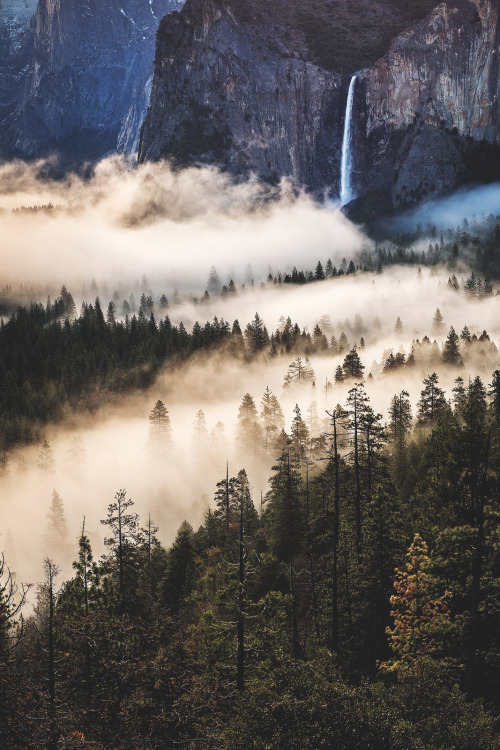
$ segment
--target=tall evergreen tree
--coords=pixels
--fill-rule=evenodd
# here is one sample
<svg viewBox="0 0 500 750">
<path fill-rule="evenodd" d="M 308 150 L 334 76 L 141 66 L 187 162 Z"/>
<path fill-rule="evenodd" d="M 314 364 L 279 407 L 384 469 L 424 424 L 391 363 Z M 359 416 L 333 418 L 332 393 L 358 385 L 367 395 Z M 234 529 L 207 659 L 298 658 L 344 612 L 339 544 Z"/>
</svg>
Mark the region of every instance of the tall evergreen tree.
<svg viewBox="0 0 500 750">
<path fill-rule="evenodd" d="M 111 566 L 111 573 L 117 579 L 118 597 L 118 605 L 120 609 L 125 609 L 132 604 L 137 593 L 138 572 L 140 563 L 138 551 L 143 538 L 139 525 L 139 515 L 129 511 L 135 503 L 130 499 L 126 499 L 126 489 L 121 489 L 115 495 L 115 501 L 108 506 L 107 518 L 100 522 L 109 528 L 111 535 L 105 538 L 104 543 L 110 550 L 111 557 L 107 559 Z"/>
<path fill-rule="evenodd" d="M 307 357 L 304 360 L 299 356 L 290 364 L 286 376 L 285 375 L 284 387 L 288 387 L 292 385 L 301 385 L 306 383 L 310 383 L 314 381 L 314 371 Z"/>
<path fill-rule="evenodd" d="M 183 522 L 179 528 L 174 542 L 168 553 L 165 570 L 159 586 L 159 599 L 160 605 L 165 606 L 172 614 L 177 615 L 181 608 L 183 602 L 190 593 L 194 585 L 195 579 L 195 562 L 196 556 L 193 529 L 189 523 Z"/>
<path fill-rule="evenodd" d="M 453 327 L 451 327 L 443 347 L 442 360 L 447 364 L 456 367 L 463 364 L 459 347 L 459 338 Z"/>
<path fill-rule="evenodd" d="M 356 349 L 351 349 L 346 356 L 342 365 L 342 367 L 344 378 L 363 378 L 364 365 L 362 364 Z"/>
<path fill-rule="evenodd" d="M 68 552 L 68 532 L 64 509 L 64 504 L 58 492 L 54 489 L 52 493 L 50 508 L 47 518 L 47 526 L 44 538 L 46 548 L 54 555 L 65 556 Z"/>
<path fill-rule="evenodd" d="M 239 448 L 242 453 L 255 457 L 258 455 L 261 446 L 262 436 L 262 432 L 255 403 L 251 395 L 247 393 L 244 397 L 238 411 L 238 417 L 236 441 Z"/>
<path fill-rule="evenodd" d="M 423 380 L 424 388 L 421 392 L 421 396 L 417 406 L 417 414 L 418 424 L 433 426 L 439 415 L 445 411 L 448 407 L 444 392 L 438 385 L 439 380 L 438 375 L 434 372 Z"/>
<path fill-rule="evenodd" d="M 155 404 L 148 417 L 149 421 L 148 451 L 152 458 L 157 459 L 166 458 L 166 453 L 172 444 L 172 432 L 170 419 L 167 407 L 163 401 L 158 399 Z"/>
</svg>

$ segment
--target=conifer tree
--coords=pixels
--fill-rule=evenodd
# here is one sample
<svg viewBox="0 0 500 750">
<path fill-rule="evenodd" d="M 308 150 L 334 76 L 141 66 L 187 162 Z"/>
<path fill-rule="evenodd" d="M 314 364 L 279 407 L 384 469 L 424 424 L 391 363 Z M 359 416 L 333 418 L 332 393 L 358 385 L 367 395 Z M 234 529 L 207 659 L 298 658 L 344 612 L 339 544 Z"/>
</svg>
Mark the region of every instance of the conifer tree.
<svg viewBox="0 0 500 750">
<path fill-rule="evenodd" d="M 438 307 L 433 317 L 432 326 L 431 330 L 434 335 L 439 335 L 444 333 L 445 328 L 444 323 L 444 319 Z"/>
<path fill-rule="evenodd" d="M 193 444 L 198 456 L 202 456 L 208 448 L 209 433 L 207 428 L 205 415 L 203 410 L 199 409 L 196 413 L 195 420 L 193 424 Z"/>
<path fill-rule="evenodd" d="M 299 356 L 290 364 L 286 376 L 285 375 L 284 387 L 288 387 L 292 385 L 301 385 L 306 383 L 310 383 L 314 381 L 314 371 L 307 357 L 304 360 Z"/>
<path fill-rule="evenodd" d="M 351 349 L 345 358 L 342 367 L 344 378 L 363 378 L 364 365 L 362 364 L 356 349 Z"/>
<path fill-rule="evenodd" d="M 255 354 L 268 345 L 269 341 L 269 336 L 266 328 L 258 313 L 256 313 L 251 323 L 248 324 L 245 330 L 245 336 L 247 344 L 251 352 Z"/>
<path fill-rule="evenodd" d="M 111 572 L 117 578 L 118 588 L 118 604 L 121 609 L 126 608 L 133 601 L 138 578 L 139 562 L 138 550 L 143 538 L 139 525 L 139 515 L 128 510 L 135 504 L 131 499 L 126 499 L 126 489 L 121 489 L 115 495 L 115 501 L 108 506 L 107 518 L 100 522 L 110 529 L 111 536 L 105 538 L 104 543 L 110 550 L 111 557 L 107 559 L 111 566 Z"/>
<path fill-rule="evenodd" d="M 305 422 L 302 418 L 300 407 L 296 404 L 294 410 L 294 417 L 292 421 L 290 434 L 291 440 L 291 445 L 296 455 L 302 463 L 305 459 L 309 436 L 309 431 Z"/>
<path fill-rule="evenodd" d="M 267 386 L 262 398 L 260 416 L 264 434 L 264 451 L 266 454 L 273 450 L 276 444 L 276 441 L 280 432 L 284 428 L 285 422 L 283 412 L 277 398 Z"/>
<path fill-rule="evenodd" d="M 194 585 L 195 577 L 195 558 L 196 558 L 193 529 L 189 523 L 183 522 L 179 528 L 174 542 L 169 551 L 167 557 L 165 571 L 159 585 L 159 603 L 164 606 L 174 615 L 178 614 L 183 602 L 190 593 Z"/>
<path fill-rule="evenodd" d="M 442 358 L 445 363 L 456 367 L 463 364 L 458 344 L 459 338 L 453 327 L 451 327 L 443 347 L 443 351 Z"/>
<path fill-rule="evenodd" d="M 317 281 L 326 279 L 325 278 L 325 276 L 322 265 L 320 261 L 318 261 L 315 271 L 314 278 Z"/>
<path fill-rule="evenodd" d="M 417 532 L 408 551 L 405 569 L 397 569 L 394 584 L 394 593 L 391 599 L 392 610 L 391 614 L 394 619 L 394 627 L 387 629 L 390 646 L 394 654 L 394 660 L 381 665 L 385 671 L 400 671 L 416 665 L 418 659 L 425 657 L 435 657 L 440 655 L 441 635 L 449 629 L 450 619 L 446 592 L 441 596 L 435 596 L 436 582 L 429 570 L 429 558 L 427 545 Z"/>
<path fill-rule="evenodd" d="M 417 406 L 417 417 L 419 425 L 426 425 L 433 426 L 439 415 L 447 409 L 447 404 L 444 392 L 438 385 L 439 380 L 438 376 L 435 372 L 423 380 L 424 388 L 421 392 L 421 396 Z"/>
<path fill-rule="evenodd" d="M 262 432 L 255 403 L 251 395 L 248 392 L 244 397 L 238 411 L 237 435 L 236 437 L 237 445 L 242 452 L 250 455 L 256 457 L 260 449 L 262 438 Z"/>
<path fill-rule="evenodd" d="M 165 458 L 167 449 L 172 446 L 172 433 L 170 419 L 168 410 L 163 401 L 158 399 L 148 417 L 149 421 L 148 449 L 151 456 L 156 459 Z"/>
<path fill-rule="evenodd" d="M 38 462 L 38 466 L 40 470 L 46 474 L 50 473 L 54 469 L 55 463 L 52 449 L 47 439 L 43 440 L 41 448 L 39 455 Z"/>
<path fill-rule="evenodd" d="M 344 425 L 348 432 L 350 444 L 352 448 L 351 454 L 353 463 L 355 485 L 354 492 L 355 527 L 356 543 L 356 547 L 358 555 L 361 553 L 362 533 L 362 502 L 361 479 L 361 454 L 363 418 L 367 415 L 369 407 L 369 400 L 362 383 L 357 383 L 354 387 L 349 390 L 346 409 L 346 421 Z"/>
<path fill-rule="evenodd" d="M 68 551 L 68 532 L 63 502 L 58 492 L 54 489 L 52 493 L 50 509 L 47 518 L 47 526 L 44 538 L 45 546 L 53 555 L 65 555 Z"/>
<path fill-rule="evenodd" d="M 305 519 L 300 495 L 301 485 L 301 480 L 297 457 L 289 445 L 284 447 L 277 464 L 273 468 L 274 473 L 270 480 L 271 489 L 267 496 L 266 519 L 273 548 L 280 559 L 289 563 L 289 592 L 292 598 L 292 623 L 294 655 L 299 656 L 299 647 L 295 583 L 294 559 L 301 549 L 304 541 Z"/>
<path fill-rule="evenodd" d="M 411 406 L 408 392 L 404 390 L 392 398 L 389 408 L 389 432 L 393 447 L 392 454 L 393 480 L 397 488 L 401 490 L 407 474 L 409 457 L 408 459 L 407 439 L 411 429 L 413 420 Z"/>
</svg>

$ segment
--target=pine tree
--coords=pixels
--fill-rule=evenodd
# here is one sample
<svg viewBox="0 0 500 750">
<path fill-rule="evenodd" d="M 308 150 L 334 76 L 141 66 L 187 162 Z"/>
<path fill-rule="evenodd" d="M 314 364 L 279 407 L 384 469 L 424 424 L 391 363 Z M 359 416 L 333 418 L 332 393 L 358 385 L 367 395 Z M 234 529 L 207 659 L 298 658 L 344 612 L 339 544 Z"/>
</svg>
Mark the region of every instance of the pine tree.
<svg viewBox="0 0 500 750">
<path fill-rule="evenodd" d="M 51 446 L 46 438 L 42 443 L 41 449 L 39 455 L 38 462 L 38 466 L 40 470 L 46 474 L 50 473 L 54 469 L 55 463 Z"/>
<path fill-rule="evenodd" d="M 278 435 L 284 427 L 285 422 L 283 412 L 276 396 L 270 390 L 268 386 L 263 395 L 261 402 L 261 406 L 260 417 L 264 433 L 264 450 L 266 454 L 274 449 Z"/>
<path fill-rule="evenodd" d="M 274 473 L 270 480 L 271 488 L 267 496 L 267 504 L 265 518 L 273 548 L 280 559 L 288 562 L 289 574 L 289 592 L 292 599 L 292 609 L 291 614 L 293 637 L 293 646 L 294 656 L 298 658 L 300 649 L 298 634 L 297 611 L 295 584 L 294 557 L 301 551 L 304 539 L 305 521 L 300 495 L 301 481 L 297 460 L 289 446 L 285 446 L 278 460 L 277 465 L 273 467 Z"/>
<path fill-rule="evenodd" d="M 178 615 L 183 602 L 190 593 L 194 585 L 195 579 L 195 562 L 196 556 L 193 529 L 189 523 L 183 522 L 179 528 L 173 544 L 168 553 L 164 574 L 159 585 L 159 604 L 165 607 L 174 615 Z"/>
<path fill-rule="evenodd" d="M 203 456 L 207 450 L 209 437 L 205 415 L 202 409 L 199 409 L 196 413 L 195 420 L 193 424 L 194 431 L 193 436 L 193 444 L 198 456 L 199 457 Z"/>
<path fill-rule="evenodd" d="M 349 436 L 349 441 L 352 447 L 351 456 L 352 456 L 355 482 L 354 497 L 356 547 L 358 555 L 361 553 L 362 533 L 362 504 L 361 481 L 361 459 L 360 455 L 362 442 L 362 433 L 363 419 L 366 415 L 369 407 L 369 400 L 366 394 L 362 383 L 358 383 L 348 391 L 347 407 L 345 411 L 346 415 L 346 421 L 344 425 L 348 432 Z"/>
<path fill-rule="evenodd" d="M 320 261 L 318 261 L 315 271 L 314 278 L 317 281 L 326 279 L 325 278 L 325 276 L 322 265 Z"/>
<path fill-rule="evenodd" d="M 113 301 L 110 301 L 107 310 L 106 321 L 109 326 L 114 326 L 116 322 L 115 317 L 116 309 L 115 305 Z"/>
<path fill-rule="evenodd" d="M 48 750 L 56 750 L 60 734 L 58 710 L 58 672 L 57 668 L 58 664 L 56 618 L 56 607 L 58 596 L 55 586 L 55 579 L 59 573 L 59 568 L 47 557 L 44 562 L 44 582 L 38 586 L 37 601 L 34 612 L 37 622 L 37 629 L 42 641 L 43 653 L 43 669 L 45 681 L 47 685 L 47 704 L 48 740 L 45 746 Z"/>
<path fill-rule="evenodd" d="M 251 395 L 247 393 L 244 397 L 238 411 L 238 417 L 236 441 L 240 451 L 244 454 L 249 454 L 255 458 L 258 454 L 261 446 L 262 436 L 262 432 L 255 403 Z"/>
<path fill-rule="evenodd" d="M 170 419 L 167 409 L 163 401 L 157 400 L 148 418 L 149 422 L 148 450 L 152 458 L 157 459 L 166 458 L 166 453 L 172 444 L 172 433 Z"/>
<path fill-rule="evenodd" d="M 439 308 L 437 308 L 434 315 L 432 323 L 432 333 L 435 335 L 439 335 L 443 333 L 445 329 L 444 320 Z"/>
<path fill-rule="evenodd" d="M 450 327 L 450 331 L 444 344 L 442 358 L 445 363 L 455 367 L 463 364 L 458 344 L 459 338 L 453 327 Z"/>
<path fill-rule="evenodd" d="M 292 447 L 296 455 L 302 463 L 305 458 L 309 435 L 309 431 L 306 424 L 302 418 L 299 406 L 297 403 L 294 409 L 294 417 L 292 422 L 290 435 Z"/>
<path fill-rule="evenodd" d="M 269 336 L 266 327 L 257 312 L 255 315 L 251 323 L 248 324 L 245 330 L 245 336 L 248 347 L 252 353 L 257 353 L 267 346 L 269 342 Z"/>
<path fill-rule="evenodd" d="M 438 375 L 434 372 L 423 381 L 425 387 L 421 392 L 421 396 L 417 406 L 417 414 L 418 424 L 433 426 L 437 419 L 447 408 L 447 404 L 444 392 L 437 384 L 439 380 Z"/>
<path fill-rule="evenodd" d="M 343 375 L 344 373 L 344 378 L 362 378 L 363 376 L 364 365 L 362 364 L 356 349 L 352 349 L 346 356 L 342 365 Z"/>
<path fill-rule="evenodd" d="M 115 501 L 108 506 L 108 516 L 100 523 L 110 528 L 111 536 L 105 538 L 104 543 L 110 550 L 111 557 L 107 559 L 111 564 L 111 570 L 118 582 L 118 603 L 120 608 L 125 608 L 133 603 L 138 579 L 139 558 L 138 551 L 143 538 L 139 525 L 139 515 L 128 510 L 135 504 L 131 499 L 126 500 L 126 489 L 121 489 L 115 495 Z"/>
<path fill-rule="evenodd" d="M 492 377 L 492 382 L 489 386 L 488 394 L 490 398 L 490 404 L 489 408 L 494 420 L 497 429 L 500 429 L 500 370 L 494 370 Z"/>
<path fill-rule="evenodd" d="M 207 290 L 209 294 L 215 296 L 219 295 L 221 291 L 222 285 L 216 270 L 212 265 L 208 278 L 207 285 Z"/>
<path fill-rule="evenodd" d="M 60 296 L 62 300 L 64 307 L 64 314 L 66 318 L 71 320 L 75 317 L 76 313 L 76 306 L 72 294 L 67 290 L 65 285 L 63 285 L 60 292 Z"/>
<path fill-rule="evenodd" d="M 46 532 L 44 538 L 45 546 L 53 555 L 57 554 L 65 556 L 68 551 L 68 532 L 63 502 L 58 492 L 54 489 L 52 493 L 51 503 L 49 513 L 47 517 L 48 520 Z"/>
<path fill-rule="evenodd" d="M 291 385 L 301 385 L 306 383 L 310 383 L 314 381 L 314 371 L 310 364 L 309 360 L 307 356 L 304 362 L 301 357 L 297 357 L 289 366 L 287 373 L 285 377 L 284 387 L 288 387 Z"/>
<path fill-rule="evenodd" d="M 229 477 L 229 468 L 227 464 L 225 478 L 217 483 L 214 501 L 215 499 L 216 509 L 213 516 L 220 521 L 222 525 L 222 535 L 227 543 L 234 534 L 239 495 L 238 494 L 238 485 L 235 477 Z"/>
<path fill-rule="evenodd" d="M 25 604 L 30 585 L 24 584 L 18 586 L 15 579 L 15 575 L 7 565 L 4 554 L 0 552 L 0 665 L 5 655 L 10 649 L 11 639 L 15 639 L 16 628 L 18 616 L 21 616 L 21 627 L 22 623 L 21 611 Z"/>
<path fill-rule="evenodd" d="M 421 658 L 440 655 L 441 636 L 450 627 L 450 618 L 447 603 L 448 597 L 446 593 L 439 597 L 435 595 L 436 582 L 429 570 L 429 558 L 427 545 L 417 532 L 408 551 L 405 569 L 396 569 L 394 584 L 394 593 L 391 599 L 392 610 L 391 615 L 394 619 L 394 627 L 387 629 L 390 646 L 394 654 L 394 660 L 381 665 L 385 671 L 398 671 L 416 666 Z"/>
</svg>

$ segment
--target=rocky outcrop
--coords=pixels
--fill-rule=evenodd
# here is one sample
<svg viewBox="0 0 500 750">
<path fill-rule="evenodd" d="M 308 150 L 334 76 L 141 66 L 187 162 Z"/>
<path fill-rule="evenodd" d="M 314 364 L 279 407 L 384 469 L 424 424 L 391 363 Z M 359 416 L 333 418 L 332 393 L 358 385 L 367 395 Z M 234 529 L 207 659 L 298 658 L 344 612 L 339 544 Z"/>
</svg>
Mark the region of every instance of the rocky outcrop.
<svg viewBox="0 0 500 750">
<path fill-rule="evenodd" d="M 120 148 L 128 153 L 137 148 L 139 128 L 146 111 L 153 66 L 155 35 L 159 20 L 164 14 L 182 6 L 181 0 L 122 0 L 115 2 L 104 0 L 39 0 L 35 18 L 33 48 L 20 102 L 16 114 L 16 147 L 22 155 L 37 156 L 57 151 L 68 160 L 93 159 Z"/>
<path fill-rule="evenodd" d="M 466 182 L 500 179 L 500 17 L 498 0 L 450 0 L 438 6 L 422 23 L 395 40 L 387 54 L 359 77 L 355 104 L 356 124 L 354 136 L 356 159 L 354 173 L 356 192 L 362 196 L 372 192 L 386 192 L 394 205 L 411 203 L 446 192 Z"/>
<path fill-rule="evenodd" d="M 342 77 L 308 61 L 307 48 L 300 36 L 286 25 L 286 1 L 282 0 L 245 5 L 245 13 L 238 12 L 238 3 L 221 0 L 188 0 L 181 13 L 175 13 L 162 20 L 158 34 L 151 100 L 141 137 L 139 161 L 169 158 L 180 164 L 195 162 L 215 164 L 237 175 L 255 173 L 265 180 L 275 181 L 285 176 L 315 191 L 327 190 L 339 182 L 343 111 L 346 93 L 342 88 Z"/>
</svg>

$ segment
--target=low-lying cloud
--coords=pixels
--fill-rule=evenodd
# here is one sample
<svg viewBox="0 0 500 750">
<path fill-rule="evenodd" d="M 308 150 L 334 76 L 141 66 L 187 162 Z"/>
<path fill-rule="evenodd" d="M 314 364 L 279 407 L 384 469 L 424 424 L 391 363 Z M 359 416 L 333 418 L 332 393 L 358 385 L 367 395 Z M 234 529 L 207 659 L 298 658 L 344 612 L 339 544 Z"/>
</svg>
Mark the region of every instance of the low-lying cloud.
<svg viewBox="0 0 500 750">
<path fill-rule="evenodd" d="M 44 162 L 32 165 L 16 162 L 0 167 L 0 225 L 2 235 L 2 274 L 5 282 L 59 286 L 88 283 L 94 276 L 101 283 L 131 283 L 145 274 L 171 288 L 198 289 L 205 283 L 211 266 L 228 275 L 243 279 L 248 263 L 259 276 L 267 275 L 268 265 L 288 269 L 331 257 L 334 263 L 357 252 L 367 240 L 336 208 L 320 206 L 304 194 L 295 195 L 286 182 L 273 189 L 254 180 L 236 184 L 229 176 L 209 168 L 174 171 L 166 164 L 148 164 L 133 170 L 126 162 L 114 157 L 100 163 L 89 180 L 71 174 L 61 181 L 45 179 Z M 38 211 L 15 210 L 35 206 L 46 208 Z"/>
</svg>

